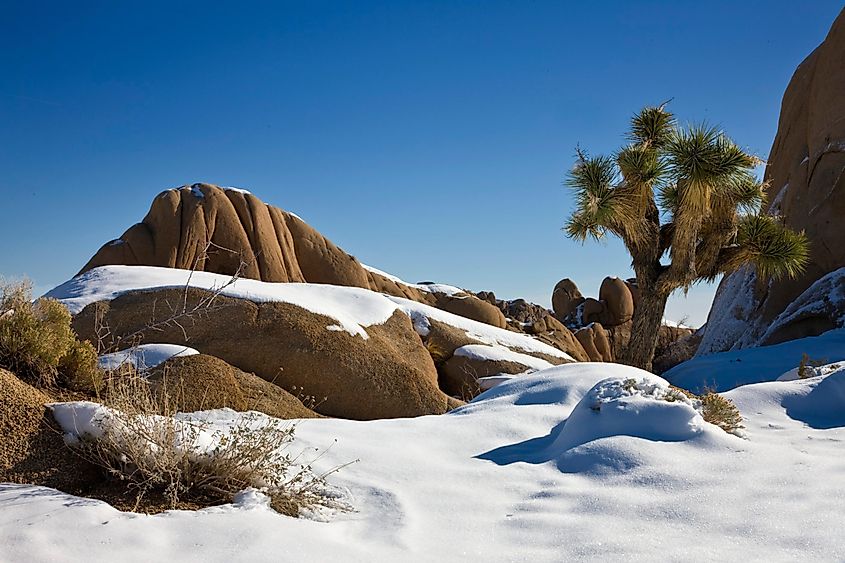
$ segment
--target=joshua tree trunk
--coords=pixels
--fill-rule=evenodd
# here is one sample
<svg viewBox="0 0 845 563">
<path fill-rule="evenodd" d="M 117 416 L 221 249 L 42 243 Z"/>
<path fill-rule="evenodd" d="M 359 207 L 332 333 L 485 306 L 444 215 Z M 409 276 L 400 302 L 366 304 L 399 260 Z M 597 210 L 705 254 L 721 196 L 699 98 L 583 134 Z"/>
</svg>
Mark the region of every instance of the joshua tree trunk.
<svg viewBox="0 0 845 563">
<path fill-rule="evenodd" d="M 669 294 L 643 288 L 640 294 L 640 298 L 634 313 L 630 340 L 620 359 L 622 363 L 651 371 L 653 357 L 655 352 L 658 334 Z"/>
</svg>

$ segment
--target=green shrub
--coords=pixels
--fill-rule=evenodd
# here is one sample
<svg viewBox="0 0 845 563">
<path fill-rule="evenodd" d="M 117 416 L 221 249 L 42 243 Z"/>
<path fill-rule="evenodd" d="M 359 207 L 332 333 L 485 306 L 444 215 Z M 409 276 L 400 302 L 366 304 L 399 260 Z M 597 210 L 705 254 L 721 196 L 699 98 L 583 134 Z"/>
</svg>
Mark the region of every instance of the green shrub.
<svg viewBox="0 0 845 563">
<path fill-rule="evenodd" d="M 96 394 L 103 386 L 103 373 L 97 363 L 97 354 L 92 344 L 87 341 L 74 340 L 67 352 L 60 360 L 58 368 L 60 374 L 59 383 L 69 389 Z"/>
<path fill-rule="evenodd" d="M 0 285 L 0 367 L 10 370 L 24 380 L 37 386 L 55 386 L 66 376 L 75 382 L 78 377 L 93 381 L 97 370 L 96 354 L 90 344 L 79 342 L 71 327 L 71 315 L 63 304 L 54 299 L 42 298 L 32 303 L 30 283 L 25 282 Z"/>
<path fill-rule="evenodd" d="M 714 392 L 707 392 L 700 397 L 702 405 L 701 414 L 705 421 L 718 426 L 727 432 L 733 433 L 742 428 L 742 418 L 739 411 L 732 401 Z"/>
</svg>

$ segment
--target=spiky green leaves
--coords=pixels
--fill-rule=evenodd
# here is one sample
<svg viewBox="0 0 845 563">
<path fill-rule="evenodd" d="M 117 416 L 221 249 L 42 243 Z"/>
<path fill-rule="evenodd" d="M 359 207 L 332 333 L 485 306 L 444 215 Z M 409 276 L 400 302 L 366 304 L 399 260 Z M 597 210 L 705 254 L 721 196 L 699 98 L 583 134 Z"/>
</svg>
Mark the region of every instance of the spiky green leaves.
<svg viewBox="0 0 845 563">
<path fill-rule="evenodd" d="M 605 156 L 591 157 L 579 154 L 579 160 L 568 175 L 565 183 L 575 190 L 577 208 L 564 228 L 568 236 L 581 240 L 591 237 L 600 239 L 607 229 L 613 229 L 629 215 L 629 205 L 625 198 L 614 185 L 617 172 L 613 159 Z"/>
<path fill-rule="evenodd" d="M 671 174 L 679 183 L 696 188 L 702 186 L 713 192 L 717 192 L 744 179 L 757 164 L 759 160 L 748 154 L 720 131 L 715 128 L 702 125 L 695 125 L 684 129 L 680 129 L 675 132 L 665 146 L 666 156 Z"/>
<path fill-rule="evenodd" d="M 658 107 L 646 107 L 633 117 L 628 137 L 635 144 L 646 145 L 656 149 L 662 148 L 670 139 L 675 127 L 674 115 L 666 110 L 664 104 Z"/>
<path fill-rule="evenodd" d="M 617 155 L 616 160 L 623 177 L 629 185 L 642 186 L 650 190 L 661 182 L 667 170 L 664 160 L 660 158 L 659 152 L 647 144 L 635 144 L 622 148 Z"/>
<path fill-rule="evenodd" d="M 761 277 L 778 279 L 784 277 L 793 278 L 802 273 L 809 259 L 809 243 L 806 235 L 788 229 L 775 217 L 764 215 L 748 215 L 740 220 L 737 236 L 737 243 L 742 261 L 753 263 Z"/>
</svg>

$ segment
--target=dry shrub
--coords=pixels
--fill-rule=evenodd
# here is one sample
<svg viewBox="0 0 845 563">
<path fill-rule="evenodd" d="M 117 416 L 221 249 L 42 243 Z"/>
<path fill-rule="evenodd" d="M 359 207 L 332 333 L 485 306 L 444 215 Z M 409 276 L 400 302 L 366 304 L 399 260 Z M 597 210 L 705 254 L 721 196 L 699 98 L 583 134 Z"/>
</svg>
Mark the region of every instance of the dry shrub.
<svg viewBox="0 0 845 563">
<path fill-rule="evenodd" d="M 741 414 L 733 402 L 719 394 L 714 392 L 708 391 L 700 397 L 702 406 L 701 413 L 705 421 L 718 426 L 728 433 L 734 433 L 743 427 Z"/>
<path fill-rule="evenodd" d="M 53 299 L 42 298 L 32 303 L 31 285 L 27 282 L 4 284 L 0 287 L 0 366 L 15 373 L 23 380 L 40 387 L 55 386 L 65 378 L 69 381 L 95 381 L 97 372 L 96 356 L 90 344 L 79 342 L 71 327 L 71 315 L 63 304 Z"/>
<path fill-rule="evenodd" d="M 663 399 L 670 402 L 686 399 L 692 400 L 694 405 L 705 421 L 718 426 L 728 433 L 735 433 L 743 428 L 741 414 L 732 401 L 711 390 L 705 390 L 702 395 L 697 395 L 686 389 L 670 385 L 669 391 Z"/>
<path fill-rule="evenodd" d="M 304 459 L 305 451 L 294 455 L 292 448 L 296 422 L 271 418 L 253 411 L 239 414 L 235 422 L 224 429 L 206 420 L 176 415 L 177 406 L 168 393 L 154 392 L 147 381 L 127 368 L 122 374 L 114 374 L 106 380 L 103 391 L 110 409 L 98 423 L 96 435 L 86 435 L 74 446 L 85 459 L 105 469 L 111 476 L 136 493 L 137 503 L 148 493 L 163 495 L 174 509 L 184 500 L 207 505 L 232 501 L 235 494 L 249 487 L 259 488 L 270 496 L 272 508 L 295 517 L 301 509 L 314 507 L 347 508 L 329 489 L 324 477 L 341 468 L 317 475 Z"/>
</svg>

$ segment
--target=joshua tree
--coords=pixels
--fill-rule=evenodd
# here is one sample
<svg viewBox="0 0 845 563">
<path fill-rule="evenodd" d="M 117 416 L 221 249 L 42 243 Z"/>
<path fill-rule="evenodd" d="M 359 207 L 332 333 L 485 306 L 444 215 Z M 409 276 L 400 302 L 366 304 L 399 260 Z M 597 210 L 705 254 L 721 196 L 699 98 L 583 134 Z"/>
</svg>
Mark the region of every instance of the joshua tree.
<svg viewBox="0 0 845 563">
<path fill-rule="evenodd" d="M 599 239 L 609 232 L 621 238 L 630 254 L 640 293 L 640 299 L 634 315 L 630 341 L 619 360 L 630 365 L 650 370 L 658 333 L 668 296 L 677 289 L 686 289 L 702 280 L 711 281 L 746 264 L 754 265 L 762 277 L 793 277 L 802 271 L 808 259 L 808 243 L 805 235 L 787 229 L 779 218 L 761 213 L 767 184 L 757 180 L 752 170 L 762 161 L 744 151 L 721 131 L 702 125 L 680 128 L 664 104 L 659 107 L 647 107 L 633 117 L 627 145 L 612 156 L 589 156 L 578 148 L 576 163 L 567 179 L 567 184 L 575 190 L 576 208 L 564 229 L 568 236 L 583 241 L 589 237 Z"/>
</svg>

